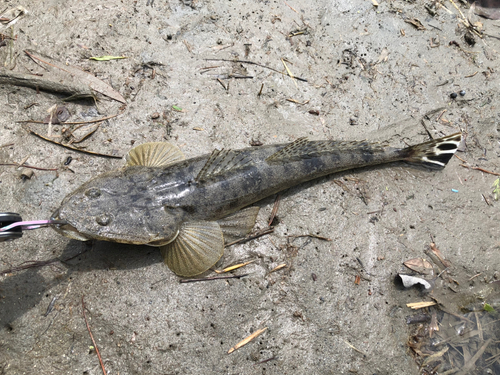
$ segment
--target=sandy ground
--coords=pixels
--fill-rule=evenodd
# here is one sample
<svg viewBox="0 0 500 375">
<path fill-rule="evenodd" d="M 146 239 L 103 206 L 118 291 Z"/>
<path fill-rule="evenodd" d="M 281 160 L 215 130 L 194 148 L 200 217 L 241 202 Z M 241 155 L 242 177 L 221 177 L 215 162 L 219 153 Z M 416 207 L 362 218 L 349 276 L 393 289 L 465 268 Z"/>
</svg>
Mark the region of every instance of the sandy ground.
<svg viewBox="0 0 500 375">
<path fill-rule="evenodd" d="M 67 105 L 72 123 L 121 114 L 105 122 L 82 144 L 86 150 L 122 156 L 136 143 L 167 140 L 179 146 L 188 157 L 211 152 L 215 148 L 242 148 L 257 140 L 265 144 L 288 142 L 298 138 L 390 140 L 396 147 L 463 130 L 468 141 L 459 156 L 471 166 L 500 173 L 498 133 L 498 32 L 498 21 L 480 20 L 487 35 L 471 47 L 464 40 L 464 29 L 451 2 L 431 15 L 420 1 L 381 1 L 377 8 L 368 0 L 304 1 L 148 1 L 98 0 L 70 1 L 44 0 L 24 3 L 2 1 L 2 9 L 24 4 L 30 13 L 4 33 L 18 38 L 0 49 L 3 65 L 23 73 L 44 73 L 44 67 L 31 61 L 23 52 L 26 48 L 91 72 L 126 97 L 127 107 L 113 100 L 62 102 L 64 96 L 11 85 L 0 85 L 0 163 L 22 162 L 59 171 L 35 170 L 32 179 L 22 180 L 18 168 L 0 166 L 0 211 L 20 212 L 24 219 L 47 219 L 65 196 L 94 175 L 121 167 L 124 161 L 71 151 L 28 134 L 27 126 L 47 136 L 48 125 L 16 123 L 28 119 L 43 120 L 53 104 Z M 248 273 L 246 278 L 184 284 L 162 263 L 158 249 L 103 243 L 86 244 L 64 238 L 48 228 L 27 233 L 20 239 L 0 245 L 0 265 L 5 271 L 26 261 L 67 260 L 0 275 L 0 374 L 102 374 L 82 313 L 83 295 L 88 320 L 108 374 L 418 374 L 418 369 L 406 346 L 408 331 L 404 317 L 412 314 L 406 303 L 430 299 L 415 292 L 397 290 L 392 281 L 406 259 L 423 256 L 432 238 L 464 280 L 480 272 L 481 276 L 460 286 L 463 290 L 490 282 L 500 265 L 498 207 L 491 190 L 496 176 L 460 166 L 463 162 L 455 157 L 443 171 L 431 171 L 400 165 L 346 172 L 290 189 L 282 195 L 274 234 L 228 248 L 221 265 L 256 260 L 237 274 Z M 275 197 L 262 200 L 256 228 L 266 228 Z M 284 72 L 283 58 L 291 72 L 305 83 L 261 66 L 205 59 L 248 60 Z M 264 326 L 269 329 L 251 343 L 233 353 L 226 352 L 239 341 Z M 106 54 L 128 58 L 101 63 L 87 58 Z M 53 125 L 51 131 L 56 136 L 73 125 Z M 425 29 L 420 30 L 404 20 L 419 19 Z M 450 100 L 450 94 L 465 89 L 465 95 Z M 332 241 L 308 237 L 292 237 L 311 233 Z M 268 272 L 283 262 L 287 267 L 273 273 Z M 447 288 L 440 279 L 436 288 Z"/>
</svg>

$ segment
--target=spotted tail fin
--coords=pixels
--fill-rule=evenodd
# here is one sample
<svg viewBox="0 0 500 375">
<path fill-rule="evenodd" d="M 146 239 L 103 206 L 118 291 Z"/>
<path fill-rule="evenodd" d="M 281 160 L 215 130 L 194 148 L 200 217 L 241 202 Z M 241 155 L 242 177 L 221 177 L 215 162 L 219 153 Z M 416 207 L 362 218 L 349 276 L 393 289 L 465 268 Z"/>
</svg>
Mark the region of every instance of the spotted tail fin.
<svg viewBox="0 0 500 375">
<path fill-rule="evenodd" d="M 462 139 L 462 133 L 456 133 L 451 135 L 413 146 L 407 148 L 402 150 L 403 154 L 403 160 L 412 163 L 423 165 L 432 168 L 443 168 L 457 151 Z"/>
</svg>

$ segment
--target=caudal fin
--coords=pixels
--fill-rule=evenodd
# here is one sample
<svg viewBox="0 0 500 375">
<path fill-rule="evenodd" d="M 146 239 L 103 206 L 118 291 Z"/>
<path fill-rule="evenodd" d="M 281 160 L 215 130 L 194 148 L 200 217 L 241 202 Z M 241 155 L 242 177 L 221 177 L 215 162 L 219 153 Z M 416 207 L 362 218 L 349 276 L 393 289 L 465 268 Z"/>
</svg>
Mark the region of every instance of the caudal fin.
<svg viewBox="0 0 500 375">
<path fill-rule="evenodd" d="M 423 165 L 432 168 L 443 168 L 457 151 L 462 139 L 462 133 L 456 133 L 445 137 L 409 147 L 403 150 L 403 160 L 412 163 Z"/>
</svg>

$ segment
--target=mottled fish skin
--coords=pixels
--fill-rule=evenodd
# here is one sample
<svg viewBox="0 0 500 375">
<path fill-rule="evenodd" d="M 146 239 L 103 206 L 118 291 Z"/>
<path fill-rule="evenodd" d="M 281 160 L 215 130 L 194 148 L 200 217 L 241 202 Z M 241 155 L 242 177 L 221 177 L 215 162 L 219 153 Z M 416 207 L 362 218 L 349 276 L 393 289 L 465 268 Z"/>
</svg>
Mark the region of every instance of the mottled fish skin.
<svg viewBox="0 0 500 375">
<path fill-rule="evenodd" d="M 164 245 L 174 239 L 182 223 L 197 220 L 215 221 L 275 193 L 300 183 L 333 173 L 349 169 L 399 161 L 417 162 L 442 168 L 455 152 L 462 135 L 458 134 L 444 138 L 442 142 L 433 141 L 412 147 L 400 149 L 377 143 L 359 142 L 312 141 L 300 139 L 290 144 L 255 147 L 232 151 L 216 151 L 212 154 L 181 161 L 167 167 L 128 166 L 120 170 L 103 174 L 89 181 L 67 197 L 52 217 L 67 221 L 77 239 L 98 239 L 131 244 Z"/>
</svg>

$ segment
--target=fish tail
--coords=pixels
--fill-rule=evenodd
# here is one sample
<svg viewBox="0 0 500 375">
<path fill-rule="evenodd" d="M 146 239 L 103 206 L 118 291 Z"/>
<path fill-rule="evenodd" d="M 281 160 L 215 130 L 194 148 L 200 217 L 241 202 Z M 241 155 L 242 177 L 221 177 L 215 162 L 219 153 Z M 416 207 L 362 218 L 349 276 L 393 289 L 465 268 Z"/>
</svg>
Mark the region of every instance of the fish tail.
<svg viewBox="0 0 500 375">
<path fill-rule="evenodd" d="M 406 148 L 402 150 L 402 159 L 405 161 L 422 165 L 435 169 L 444 167 L 456 152 L 462 140 L 462 133 L 456 133 L 451 135 L 416 145 Z"/>
</svg>

